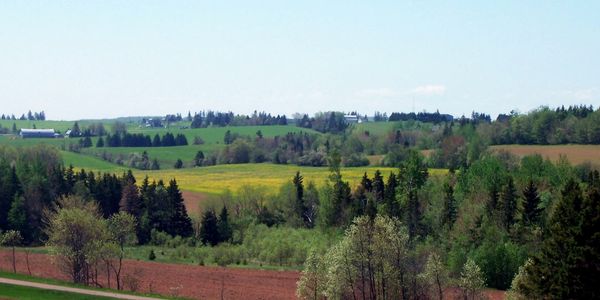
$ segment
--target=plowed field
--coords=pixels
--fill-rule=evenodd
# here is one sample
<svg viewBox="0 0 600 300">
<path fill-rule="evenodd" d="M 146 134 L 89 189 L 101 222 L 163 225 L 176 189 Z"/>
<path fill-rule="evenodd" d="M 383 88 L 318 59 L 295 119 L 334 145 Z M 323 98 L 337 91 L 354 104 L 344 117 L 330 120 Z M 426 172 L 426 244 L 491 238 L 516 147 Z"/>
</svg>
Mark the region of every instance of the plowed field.
<svg viewBox="0 0 600 300">
<path fill-rule="evenodd" d="M 296 283 L 299 277 L 299 272 L 287 271 L 255 270 L 157 263 L 127 260 L 124 264 L 124 273 L 138 280 L 138 291 L 198 299 L 221 299 L 221 295 L 226 299 L 295 299 Z M 30 254 L 29 260 L 32 276 L 68 280 L 66 276 L 59 272 L 58 268 L 52 264 L 51 256 L 43 254 Z M 10 252 L 2 250 L 0 254 L 0 270 L 12 272 Z M 17 273 L 28 274 L 24 253 L 17 252 Z M 100 280 L 106 288 L 106 276 L 101 276 Z M 112 285 L 114 289 L 114 277 Z"/>
</svg>

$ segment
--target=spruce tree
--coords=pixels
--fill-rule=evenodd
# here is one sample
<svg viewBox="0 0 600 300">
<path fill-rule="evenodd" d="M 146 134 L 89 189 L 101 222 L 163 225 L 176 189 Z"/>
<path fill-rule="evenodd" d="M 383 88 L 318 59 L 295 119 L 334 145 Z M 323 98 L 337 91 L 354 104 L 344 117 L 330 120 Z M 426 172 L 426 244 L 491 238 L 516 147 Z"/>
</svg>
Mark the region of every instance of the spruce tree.
<svg viewBox="0 0 600 300">
<path fill-rule="evenodd" d="M 155 134 L 154 138 L 153 136 L 152 145 L 154 147 L 160 147 L 162 145 L 161 142 L 160 136 L 157 134 Z"/>
<path fill-rule="evenodd" d="M 509 177 L 508 182 L 504 189 L 503 189 L 500 208 L 501 210 L 500 214 L 502 223 L 507 232 L 514 223 L 514 218 L 516 211 L 517 207 L 516 190 L 512 177 Z"/>
<path fill-rule="evenodd" d="M 525 225 L 529 225 L 538 224 L 540 220 L 539 219 L 542 211 L 539 207 L 540 202 L 540 198 L 537 189 L 537 187 L 531 179 L 523 191 L 523 208 L 522 219 Z"/>
<path fill-rule="evenodd" d="M 540 251 L 534 254 L 531 264 L 527 264 L 524 271 L 525 277 L 520 283 L 528 293 L 530 297 L 537 298 L 560 299 L 597 299 L 600 295 L 600 287 L 597 283 L 600 273 L 600 259 L 598 251 L 600 244 L 598 229 L 600 225 L 600 195 L 593 192 L 584 197 L 578 183 L 571 179 L 566 185 L 551 217 L 545 239 L 542 244 Z"/>
<path fill-rule="evenodd" d="M 372 188 L 377 202 L 380 203 L 383 201 L 384 197 L 384 192 L 385 186 L 383 178 L 380 171 L 376 169 L 372 182 Z"/>
<path fill-rule="evenodd" d="M 421 154 L 415 151 L 410 151 L 409 156 L 406 160 L 401 163 L 399 175 L 399 186 L 402 192 L 399 196 L 404 198 L 406 207 L 403 209 L 407 226 L 409 230 L 409 235 L 411 239 L 422 233 L 422 215 L 418 196 L 418 192 L 426 182 L 428 177 L 427 167 Z"/>
<path fill-rule="evenodd" d="M 184 237 L 190 237 L 193 233 L 193 229 L 191 220 L 187 213 L 186 208 L 184 204 L 184 200 L 175 179 L 173 179 L 169 182 L 169 186 L 167 188 L 168 200 L 172 209 L 170 222 L 171 228 L 170 234 L 174 235 L 178 235 Z"/>
<path fill-rule="evenodd" d="M 305 213 L 304 194 L 303 178 L 298 170 L 292 181 L 294 188 L 295 192 L 294 203 L 294 207 L 295 217 L 302 221 L 306 225 Z"/>
<path fill-rule="evenodd" d="M 373 187 L 372 182 L 369 178 L 366 172 L 365 172 L 361 180 L 361 181 L 360 185 L 363 187 L 364 191 L 369 192 L 371 192 Z"/>
<path fill-rule="evenodd" d="M 386 213 L 390 216 L 397 217 L 399 218 L 401 214 L 400 206 L 396 198 L 396 190 L 398 186 L 398 181 L 394 172 L 390 172 L 387 183 L 385 187 L 385 191 L 384 193 Z"/>
<path fill-rule="evenodd" d="M 217 245 L 221 238 L 220 237 L 218 231 L 218 227 L 217 223 L 218 221 L 214 211 L 215 210 L 209 209 L 204 213 L 201 223 L 200 236 L 200 241 L 205 245 L 209 245 L 213 246 Z"/>
<path fill-rule="evenodd" d="M 12 168 L 8 163 L 0 162 L 0 230 L 4 230 L 8 229 L 8 223 L 7 216 L 8 212 L 11 207 L 13 200 L 19 189 L 19 183 L 14 165 Z"/>
<path fill-rule="evenodd" d="M 120 210 L 128 213 L 134 216 L 139 219 L 141 216 L 143 205 L 141 198 L 139 194 L 139 190 L 135 183 L 127 182 L 124 186 L 122 191 L 122 195 L 120 203 Z"/>
<path fill-rule="evenodd" d="M 450 183 L 446 182 L 444 185 L 444 202 L 442 214 L 442 225 L 448 229 L 452 229 L 454 222 L 456 221 L 457 213 L 456 201 L 454 197 L 454 189 Z"/>
<path fill-rule="evenodd" d="M 102 137 L 98 137 L 100 138 L 97 140 L 96 146 L 97 148 L 101 148 L 104 147 L 104 139 Z"/>
<path fill-rule="evenodd" d="M 228 212 L 226 206 L 223 206 L 222 210 L 221 210 L 217 224 L 219 237 L 219 241 L 222 242 L 230 242 L 232 237 L 233 233 L 231 226 L 228 219 Z"/>
<path fill-rule="evenodd" d="M 203 162 L 205 157 L 203 152 L 199 150 L 196 154 L 194 160 L 194 165 L 197 166 L 202 166 Z"/>
</svg>

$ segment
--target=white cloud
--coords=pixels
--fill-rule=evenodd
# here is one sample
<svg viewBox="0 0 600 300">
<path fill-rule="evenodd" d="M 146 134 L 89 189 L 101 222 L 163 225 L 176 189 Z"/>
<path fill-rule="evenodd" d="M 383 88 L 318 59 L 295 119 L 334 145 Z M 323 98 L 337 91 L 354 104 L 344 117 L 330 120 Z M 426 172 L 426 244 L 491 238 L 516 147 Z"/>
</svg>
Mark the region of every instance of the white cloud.
<svg viewBox="0 0 600 300">
<path fill-rule="evenodd" d="M 446 87 L 443 85 L 422 85 L 424 86 L 419 86 L 412 90 L 412 94 L 426 96 L 438 95 L 442 95 L 446 92 Z"/>
</svg>

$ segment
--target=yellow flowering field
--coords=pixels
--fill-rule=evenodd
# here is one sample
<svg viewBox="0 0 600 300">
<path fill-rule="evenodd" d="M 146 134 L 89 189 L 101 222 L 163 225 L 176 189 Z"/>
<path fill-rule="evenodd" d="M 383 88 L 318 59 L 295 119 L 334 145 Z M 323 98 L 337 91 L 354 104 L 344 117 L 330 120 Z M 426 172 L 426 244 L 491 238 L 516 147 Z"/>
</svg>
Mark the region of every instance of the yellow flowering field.
<svg viewBox="0 0 600 300">
<path fill-rule="evenodd" d="M 140 183 L 146 174 L 152 181 L 162 179 L 166 181 L 175 178 L 182 190 L 212 194 L 219 194 L 228 189 L 234 193 L 242 185 L 263 186 L 274 192 L 284 183 L 290 181 L 297 171 L 301 172 L 305 183 L 311 181 L 320 186 L 326 181 L 330 173 L 327 167 L 302 167 L 294 165 L 259 164 L 239 164 L 235 165 L 220 165 L 208 167 L 151 171 L 133 171 Z M 397 172 L 397 168 L 375 167 L 359 167 L 355 168 L 342 168 L 342 176 L 353 186 L 357 184 L 365 172 L 371 177 L 378 168 L 386 179 L 390 172 Z M 430 169 L 430 175 L 445 174 L 447 170 L 437 169 Z"/>
</svg>

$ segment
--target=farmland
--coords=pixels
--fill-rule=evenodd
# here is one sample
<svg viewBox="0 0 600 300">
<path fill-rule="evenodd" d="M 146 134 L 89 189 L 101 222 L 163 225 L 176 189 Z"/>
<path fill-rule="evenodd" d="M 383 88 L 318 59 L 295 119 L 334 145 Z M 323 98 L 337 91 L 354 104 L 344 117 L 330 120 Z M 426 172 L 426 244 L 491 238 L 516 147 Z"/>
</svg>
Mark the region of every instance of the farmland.
<svg viewBox="0 0 600 300">
<path fill-rule="evenodd" d="M 273 271 L 211 267 L 126 260 L 125 265 L 129 273 L 137 279 L 137 291 L 152 294 L 157 293 L 168 296 L 177 296 L 198 299 L 218 299 L 223 292 L 225 299 L 237 299 L 241 298 L 248 299 L 294 299 L 296 282 L 300 273 L 296 271 Z M 61 272 L 48 262 L 50 258 L 47 254 L 34 254 L 29 256 L 33 276 L 63 280 L 67 279 Z M 0 270 L 10 270 L 9 262 L 6 258 L 8 252 L 0 250 Z M 17 268 L 20 272 L 26 270 L 25 259 L 23 253 L 18 253 Z"/>
<path fill-rule="evenodd" d="M 521 157 L 528 155 L 537 154 L 554 162 L 559 160 L 561 155 L 564 155 L 571 164 L 579 164 L 589 162 L 595 165 L 600 165 L 600 145 L 499 145 L 490 147 L 491 150 L 504 150 Z"/>
<path fill-rule="evenodd" d="M 253 164 L 221 165 L 188 169 L 148 171 L 134 171 L 135 177 L 142 177 L 146 175 L 155 180 L 161 179 L 168 180 L 175 177 L 183 190 L 213 194 L 217 194 L 227 189 L 235 192 L 237 187 L 247 185 L 264 187 L 274 192 L 284 183 L 289 182 L 297 171 L 301 172 L 306 182 L 312 181 L 318 185 L 324 184 L 330 173 L 326 167 L 302 167 L 291 165 L 266 164 Z M 359 167 L 355 168 L 342 168 L 343 179 L 349 181 L 352 186 L 357 184 L 365 172 L 372 176 L 376 170 L 380 170 L 385 177 L 391 172 L 397 172 L 397 169 L 391 168 L 369 167 Z M 430 173 L 434 175 L 439 174 L 445 174 L 444 170 L 433 169 Z"/>
<path fill-rule="evenodd" d="M 147 152 L 150 158 L 157 159 L 162 169 L 173 168 L 174 163 L 179 159 L 183 161 L 185 166 L 189 166 L 198 151 L 203 151 L 206 155 L 220 151 L 224 146 L 223 138 L 227 131 L 243 137 L 255 137 L 258 131 L 265 137 L 283 136 L 290 132 L 295 133 L 304 132 L 314 134 L 321 134 L 313 130 L 289 125 L 263 126 L 233 126 L 189 129 L 189 122 L 179 122 L 170 124 L 167 128 L 148 128 L 139 126 L 139 122 L 129 120 L 125 124 L 129 133 L 143 134 L 152 137 L 157 134 L 161 136 L 167 133 L 186 135 L 189 145 L 185 146 L 169 147 L 109 147 L 95 148 L 99 137 L 92 137 L 92 147 L 82 149 L 80 153 L 93 157 L 100 157 L 107 154 L 127 158 L 130 154 Z M 31 146 L 37 144 L 44 144 L 53 145 L 64 150 L 68 149 L 70 143 L 77 143 L 80 138 L 32 139 L 24 139 L 11 135 L 0 135 L 0 143 L 19 147 L 24 146 Z M 2 127 L 11 128 L 14 121 L 18 129 L 35 127 L 40 128 L 52 128 L 63 133 L 74 125 L 75 121 L 52 121 L 0 120 Z M 106 130 L 110 130 L 112 124 L 116 122 L 115 120 L 101 120 L 99 121 L 78 121 L 78 125 L 82 128 L 96 122 L 103 122 Z M 202 144 L 194 146 L 194 141 L 198 138 L 202 140 Z"/>
</svg>

